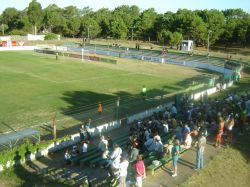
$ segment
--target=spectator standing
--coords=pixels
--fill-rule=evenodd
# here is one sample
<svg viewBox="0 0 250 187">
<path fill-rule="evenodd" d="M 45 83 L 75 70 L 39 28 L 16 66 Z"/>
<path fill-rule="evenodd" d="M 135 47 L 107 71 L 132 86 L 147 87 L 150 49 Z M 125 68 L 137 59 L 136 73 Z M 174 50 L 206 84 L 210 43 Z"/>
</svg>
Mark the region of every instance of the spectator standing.
<svg viewBox="0 0 250 187">
<path fill-rule="evenodd" d="M 80 153 L 78 147 L 75 145 L 74 144 L 71 155 L 73 157 L 75 157 Z"/>
<path fill-rule="evenodd" d="M 129 163 L 126 159 L 127 158 L 123 157 L 121 158 L 120 169 L 119 167 L 120 173 L 119 171 L 120 175 L 121 187 L 126 187 L 126 180 L 127 174 L 127 170 Z"/>
<path fill-rule="evenodd" d="M 88 141 L 83 141 L 82 144 L 82 152 L 85 153 L 87 152 L 88 146 Z"/>
<path fill-rule="evenodd" d="M 111 137 L 109 136 L 107 136 L 108 146 L 109 149 L 113 148 L 113 141 Z"/>
<path fill-rule="evenodd" d="M 100 101 L 98 104 L 98 113 L 101 114 L 102 114 L 103 111 L 102 104 Z"/>
<path fill-rule="evenodd" d="M 170 110 L 171 116 L 172 118 L 176 118 L 177 113 L 177 109 L 175 105 L 176 104 L 173 104 Z"/>
<path fill-rule="evenodd" d="M 139 150 L 137 149 L 137 145 L 135 144 L 133 144 L 133 147 L 130 154 L 129 161 L 130 163 L 134 163 L 137 159 L 137 157 L 139 154 Z"/>
<path fill-rule="evenodd" d="M 90 129 L 91 127 L 91 121 L 93 121 L 89 118 L 90 119 L 86 122 L 84 126 L 88 134 L 89 138 L 93 137 L 92 136 L 92 133 Z"/>
<path fill-rule="evenodd" d="M 173 172 L 172 177 L 176 177 L 177 175 L 177 162 L 179 158 L 180 152 L 180 141 L 177 139 L 175 139 L 174 145 L 172 149 L 172 154 L 173 168 L 174 168 Z"/>
<path fill-rule="evenodd" d="M 114 149 L 110 156 L 111 162 L 110 172 L 111 176 L 115 177 L 115 172 L 116 174 L 118 170 L 119 172 L 120 162 L 122 151 L 122 150 L 117 143 L 116 145 L 115 143 Z"/>
<path fill-rule="evenodd" d="M 224 121 L 222 117 L 219 117 L 219 122 L 218 129 L 216 137 L 216 141 L 215 145 L 216 147 L 220 147 L 221 146 L 221 142 L 224 126 Z"/>
<path fill-rule="evenodd" d="M 68 150 L 69 149 L 67 149 L 64 156 L 65 162 L 68 166 L 71 162 L 71 159 L 70 161 L 71 157 L 71 156 Z"/>
<path fill-rule="evenodd" d="M 202 133 L 204 132 L 200 133 L 198 140 L 197 148 L 196 161 L 196 169 L 202 169 L 204 166 L 204 153 L 206 142 L 206 138 L 204 133 Z"/>
<path fill-rule="evenodd" d="M 171 156 L 172 154 L 171 155 L 173 146 L 174 141 L 173 143 L 175 136 L 171 137 L 173 138 L 168 139 L 167 145 L 166 143 L 164 146 L 166 149 L 166 151 L 167 155 Z"/>
<path fill-rule="evenodd" d="M 134 166 L 136 174 L 136 179 L 137 185 L 138 187 L 142 187 L 142 179 L 146 177 L 146 174 L 144 162 L 142 159 L 142 157 L 143 156 L 139 155 L 138 154 L 137 161 Z"/>
<path fill-rule="evenodd" d="M 108 148 L 108 142 L 103 135 L 102 137 L 101 135 L 100 141 L 98 145 L 98 149 L 102 151 L 103 152 L 107 150 Z"/>
</svg>

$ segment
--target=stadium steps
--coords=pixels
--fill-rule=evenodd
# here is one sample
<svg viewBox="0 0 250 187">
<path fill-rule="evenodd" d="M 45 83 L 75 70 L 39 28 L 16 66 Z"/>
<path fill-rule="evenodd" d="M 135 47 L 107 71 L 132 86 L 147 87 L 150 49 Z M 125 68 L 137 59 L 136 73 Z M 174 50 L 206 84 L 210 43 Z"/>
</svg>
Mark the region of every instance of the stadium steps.
<svg viewBox="0 0 250 187">
<path fill-rule="evenodd" d="M 89 165 L 90 167 L 94 167 L 100 163 L 102 160 L 101 153 L 98 149 L 98 152 L 95 153 L 90 155 L 89 156 L 84 158 L 80 160 L 80 166 L 82 166 L 82 167 L 86 165 Z M 118 139 L 115 141 L 113 141 L 114 144 L 118 144 L 121 148 L 125 148 L 124 147 L 128 141 L 129 135 L 127 135 L 123 137 L 119 139 Z"/>
<path fill-rule="evenodd" d="M 91 148 L 91 150 L 90 148 L 86 154 L 81 153 L 81 154 L 76 157 L 72 158 L 71 161 L 71 165 L 76 165 L 81 161 L 79 160 L 85 159 L 89 157 L 94 154 L 96 154 L 97 150 L 97 148 L 99 147 L 95 146 Z M 115 139 L 113 139 L 113 142 L 118 141 L 118 140 L 123 138 L 129 136 L 130 133 L 128 133 L 130 132 L 126 133 L 119 137 Z"/>
</svg>

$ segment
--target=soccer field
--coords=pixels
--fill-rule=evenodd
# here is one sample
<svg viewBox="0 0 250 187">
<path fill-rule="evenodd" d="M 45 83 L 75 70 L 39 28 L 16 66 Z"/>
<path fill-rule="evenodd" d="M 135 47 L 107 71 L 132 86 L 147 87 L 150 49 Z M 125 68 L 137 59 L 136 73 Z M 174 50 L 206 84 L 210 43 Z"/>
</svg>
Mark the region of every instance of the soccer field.
<svg viewBox="0 0 250 187">
<path fill-rule="evenodd" d="M 146 85 L 149 97 L 176 92 L 184 89 L 190 86 L 190 82 L 196 81 L 198 82 L 202 80 L 203 75 L 209 73 L 202 70 L 188 68 L 179 66 L 119 59 L 117 64 L 110 64 L 98 62 L 86 61 L 82 61 L 78 59 L 73 59 L 60 57 L 57 61 L 53 55 L 40 54 L 33 52 L 16 51 L 18 52 L 0 52 L 0 112 L 0 131 L 3 132 L 21 128 L 40 124 L 46 121 L 50 121 L 55 112 L 65 115 L 65 111 L 73 111 L 79 107 L 90 106 L 97 107 L 98 100 L 104 102 L 111 100 L 116 100 L 120 95 L 122 101 L 133 98 L 135 100 L 139 98 L 142 85 Z"/>
</svg>

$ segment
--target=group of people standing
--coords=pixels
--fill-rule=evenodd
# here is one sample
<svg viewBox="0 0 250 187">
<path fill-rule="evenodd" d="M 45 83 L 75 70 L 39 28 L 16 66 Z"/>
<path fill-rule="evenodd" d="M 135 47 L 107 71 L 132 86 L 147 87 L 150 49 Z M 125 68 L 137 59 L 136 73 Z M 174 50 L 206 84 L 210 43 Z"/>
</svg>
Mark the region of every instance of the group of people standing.
<svg viewBox="0 0 250 187">
<path fill-rule="evenodd" d="M 165 156 L 170 156 L 172 159 L 172 177 L 177 177 L 178 173 L 177 171 L 178 161 L 181 155 L 182 150 L 193 148 L 196 152 L 195 166 L 194 169 L 199 170 L 204 168 L 204 156 L 207 140 L 207 136 L 215 137 L 214 145 L 219 148 L 224 143 L 231 144 L 236 136 L 244 132 L 245 124 L 250 123 L 250 93 L 240 96 L 235 93 L 223 99 L 218 99 L 202 101 L 199 101 L 195 103 L 185 101 L 185 104 L 181 104 L 180 108 L 173 105 L 165 110 L 164 112 L 154 113 L 151 117 L 142 120 L 136 121 L 130 125 L 130 129 L 131 135 L 125 148 L 123 149 L 117 144 L 113 144 L 112 138 L 101 136 L 98 148 L 102 153 L 102 157 L 105 161 L 103 166 L 108 169 L 110 176 L 116 179 L 119 179 L 121 186 L 126 186 L 126 180 L 128 173 L 132 172 L 135 177 L 137 186 L 142 187 L 142 179 L 146 177 L 146 173 L 145 164 L 143 159 L 145 155 L 154 154 L 159 159 Z M 165 134 L 172 134 L 172 137 L 168 139 L 167 143 L 163 142 L 161 136 Z"/>
</svg>

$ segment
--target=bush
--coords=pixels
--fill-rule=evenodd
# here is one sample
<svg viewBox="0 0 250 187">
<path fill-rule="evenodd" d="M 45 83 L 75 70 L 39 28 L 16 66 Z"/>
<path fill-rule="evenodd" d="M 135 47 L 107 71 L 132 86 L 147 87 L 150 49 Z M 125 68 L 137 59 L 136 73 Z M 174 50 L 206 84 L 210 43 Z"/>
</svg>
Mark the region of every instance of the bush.
<svg viewBox="0 0 250 187">
<path fill-rule="evenodd" d="M 27 32 L 26 32 L 22 30 L 15 29 L 13 30 L 8 34 L 13 35 L 27 35 Z"/>
<path fill-rule="evenodd" d="M 44 39 L 47 40 L 58 40 L 58 35 L 53 33 L 50 33 L 46 34 L 46 35 Z"/>
<path fill-rule="evenodd" d="M 14 147 L 14 148 L 1 151 L 0 154 L 0 164 L 4 165 L 8 162 L 6 161 L 15 161 L 15 158 L 17 155 L 16 153 L 18 152 L 18 156 L 19 154 L 21 160 L 24 160 L 26 155 L 27 155 L 27 152 L 32 153 L 37 152 L 35 151 L 41 150 L 48 147 L 54 140 L 48 140 L 43 142 L 37 143 L 30 143 L 28 139 L 24 139 L 24 144 L 17 146 Z M 69 138 L 69 136 L 65 136 L 61 138 L 59 138 L 55 141 L 60 142 L 70 139 Z"/>
</svg>

